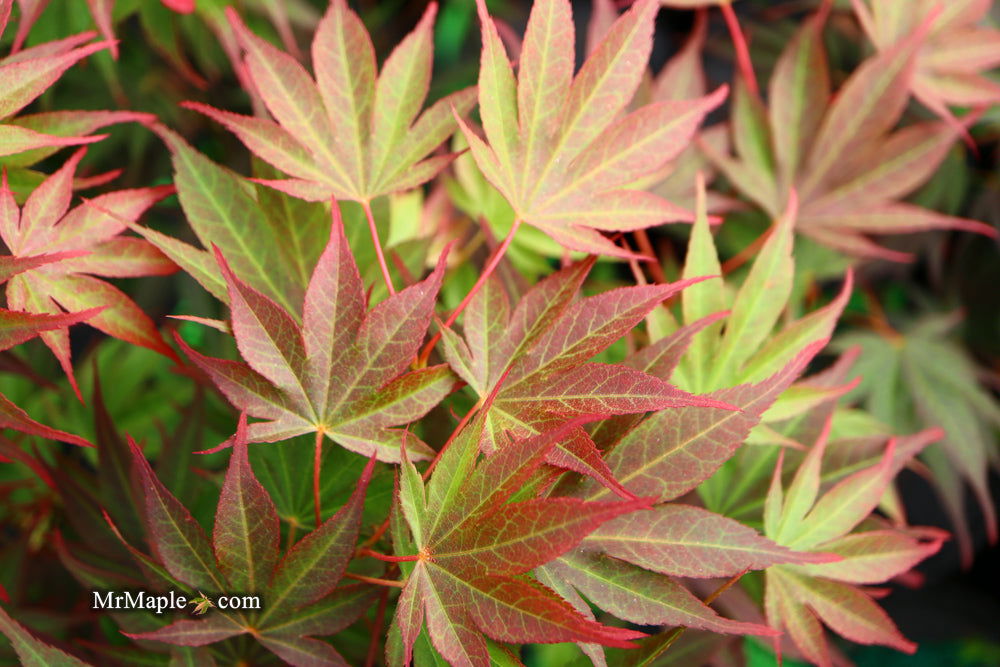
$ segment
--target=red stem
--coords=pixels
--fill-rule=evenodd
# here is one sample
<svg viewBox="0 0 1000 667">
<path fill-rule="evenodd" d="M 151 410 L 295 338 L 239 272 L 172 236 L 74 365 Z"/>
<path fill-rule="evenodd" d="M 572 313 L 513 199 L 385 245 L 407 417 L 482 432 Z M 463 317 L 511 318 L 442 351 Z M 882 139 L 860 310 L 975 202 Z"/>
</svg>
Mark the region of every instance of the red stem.
<svg viewBox="0 0 1000 667">
<path fill-rule="evenodd" d="M 483 286 L 498 265 L 511 243 L 515 234 L 521 223 L 520 219 L 515 219 L 509 232 L 488 262 L 478 280 L 456 309 L 451 313 L 442 326 L 449 329 L 457 319 L 458 315 L 464 310 L 475 295 Z M 439 330 L 431 339 L 422 351 L 418 359 L 418 366 L 425 366 L 434 348 L 442 336 Z"/>
<path fill-rule="evenodd" d="M 769 227 L 749 245 L 735 255 L 724 262 L 720 268 L 724 276 L 727 275 L 741 266 L 754 257 L 767 241 L 771 234 L 774 226 Z"/>
<path fill-rule="evenodd" d="M 414 562 L 420 559 L 420 555 L 416 554 L 407 556 L 393 556 L 376 552 L 366 548 L 361 550 L 359 554 L 361 556 L 369 556 L 383 561 L 396 563 L 401 562 Z"/>
<path fill-rule="evenodd" d="M 639 265 L 638 260 L 631 256 L 628 260 L 629 266 L 635 280 L 638 285 L 646 285 L 647 283 L 646 279 Z M 620 242 L 624 250 L 631 253 L 632 250 L 626 239 L 623 237 Z"/>
<path fill-rule="evenodd" d="M 738 67 L 743 76 L 749 92 L 755 97 L 759 97 L 759 87 L 754 72 L 746 39 L 740 27 L 738 19 L 730 3 L 726 2 L 721 5 L 722 12 L 733 41 Z"/>
<path fill-rule="evenodd" d="M 322 453 L 322 447 L 324 435 L 324 431 L 318 430 L 316 433 L 314 453 L 313 492 L 316 528 L 321 525 L 320 477 Z"/>
<path fill-rule="evenodd" d="M 365 667 L 374 667 L 379 654 L 379 649 L 381 644 L 380 639 L 381 632 L 386 612 L 388 593 L 388 589 L 382 591 L 379 601 L 375 616 L 370 643 L 365 663 Z"/>
<path fill-rule="evenodd" d="M 366 200 L 361 202 L 363 208 L 365 212 L 379 265 L 390 296 L 396 293 L 393 285 L 387 264 L 378 234 L 372 210 L 369 201 Z"/>
<path fill-rule="evenodd" d="M 740 578 L 746 574 L 748 570 L 745 570 L 735 575 L 725 582 L 703 601 L 705 605 L 709 605 L 712 603 L 726 591 L 739 581 Z"/>
<path fill-rule="evenodd" d="M 429 466 L 423 474 L 423 479 L 426 481 L 429 477 L 446 450 L 451 445 L 458 435 L 481 408 L 482 404 L 481 402 L 472 407 L 468 413 L 464 416 L 448 438 L 443 447 L 439 450 Z"/>
<path fill-rule="evenodd" d="M 387 518 L 384 522 L 377 527 L 373 535 L 361 544 L 356 555 L 360 556 L 362 551 L 375 544 L 383 536 L 390 526 L 390 520 Z"/>
<path fill-rule="evenodd" d="M 654 258 L 654 261 L 644 263 L 654 281 L 659 284 L 665 284 L 669 283 L 647 233 L 645 229 L 634 230 L 633 233 L 640 251 L 643 254 Z"/>
</svg>

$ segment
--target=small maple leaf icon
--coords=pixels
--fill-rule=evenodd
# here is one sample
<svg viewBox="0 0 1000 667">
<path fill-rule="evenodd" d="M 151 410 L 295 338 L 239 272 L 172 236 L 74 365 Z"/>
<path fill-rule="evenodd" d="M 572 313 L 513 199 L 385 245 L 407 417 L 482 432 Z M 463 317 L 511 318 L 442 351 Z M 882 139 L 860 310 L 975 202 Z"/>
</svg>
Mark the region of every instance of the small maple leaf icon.
<svg viewBox="0 0 1000 667">
<path fill-rule="evenodd" d="M 208 597 L 199 590 L 199 597 L 194 598 L 188 603 L 196 605 L 192 613 L 192 614 L 199 615 L 206 613 L 208 608 L 216 606 L 209 597 Z"/>
</svg>

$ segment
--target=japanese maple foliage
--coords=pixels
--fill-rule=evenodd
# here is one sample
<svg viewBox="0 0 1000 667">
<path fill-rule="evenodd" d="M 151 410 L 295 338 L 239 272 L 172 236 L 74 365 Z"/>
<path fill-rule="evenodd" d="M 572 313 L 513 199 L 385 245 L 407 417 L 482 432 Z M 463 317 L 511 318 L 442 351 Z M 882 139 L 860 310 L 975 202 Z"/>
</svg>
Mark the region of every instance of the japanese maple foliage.
<svg viewBox="0 0 1000 667">
<path fill-rule="evenodd" d="M 578 59 L 573 1 L 534 0 L 521 38 L 500 2 L 418 7 L 395 45 L 344 0 L 331 0 L 323 13 L 298 2 L 86 2 L 79 20 L 100 30 L 39 43 L 55 24 L 45 0 L 0 0 L 0 32 L 17 13 L 10 55 L 0 61 L 0 379 L 0 526 L 11 539 L 0 552 L 0 662 L 13 655 L 24 665 L 512 665 L 585 661 L 596 665 L 737 664 L 751 648 L 827 666 L 845 661 L 829 632 L 853 643 L 917 649 L 877 601 L 897 583 L 920 584 L 919 566 L 950 538 L 940 527 L 911 525 L 898 478 L 904 467 L 934 477 L 970 558 L 961 482 L 970 481 L 995 541 L 988 473 L 1000 408 L 968 354 L 943 338 L 954 318 L 894 329 L 877 305 L 859 318 L 855 281 L 874 304 L 875 261 L 914 256 L 876 243 L 869 235 L 949 229 L 996 236 L 995 228 L 941 203 L 938 167 L 995 121 L 996 31 L 980 25 L 989 3 L 963 0 L 942 11 L 923 1 L 904 14 L 890 1 L 820 2 L 817 13 L 799 17 L 762 93 L 754 71 L 758 43 L 745 37 L 736 5 L 699 0 L 595 1 Z M 144 113 L 125 110 L 122 77 L 141 44 L 127 19 L 134 16 L 172 76 Z M 57 82 L 93 62 L 114 96 L 115 111 L 65 109 Z M 654 74 L 650 67 L 660 5 L 699 11 L 675 54 Z M 173 169 L 163 180 L 107 161 L 101 151 L 127 130 L 150 140 L 128 145 Z M 733 92 L 702 65 L 704 48 L 722 54 L 707 7 L 719 5 L 733 43 Z M 465 23 L 479 33 L 466 73 L 446 79 L 464 42 L 442 38 Z M 139 593 L 184 601 L 182 610 L 103 604 Z M 824 41 L 866 44 L 878 51 L 854 66 Z M 220 50 L 182 47 L 218 35 Z M 162 111 L 164 100 L 183 103 L 176 119 Z M 150 297 L 157 284 L 173 287 L 166 301 Z M 311 53 L 297 48 L 308 29 Z M 107 187 L 120 174 L 130 187 Z"/>
<path fill-rule="evenodd" d="M 797 229 L 822 243 L 851 254 L 905 261 L 909 256 L 880 247 L 867 236 L 946 228 L 964 229 L 995 236 L 997 230 L 980 222 L 944 215 L 899 200 L 921 185 L 934 172 L 959 134 L 953 122 L 920 122 L 897 129 L 916 75 L 916 60 L 936 23 L 930 15 L 885 50 L 865 61 L 833 96 L 821 31 L 826 17 L 822 11 L 804 23 L 780 57 L 770 81 L 767 105 L 741 81 L 736 82 L 731 127 L 735 158 L 717 153 L 705 145 L 706 152 L 735 187 L 775 217 L 786 205 L 792 191 L 797 192 L 800 204 Z"/>
<path fill-rule="evenodd" d="M 8 304 L 15 309 L 38 314 L 95 308 L 102 309 L 87 321 L 108 334 L 154 350 L 176 359 L 175 353 L 165 344 L 152 321 L 127 295 L 110 284 L 95 277 L 125 277 L 170 274 L 178 270 L 173 263 L 147 241 L 120 235 L 126 228 L 123 220 L 134 221 L 148 208 L 174 190 L 171 186 L 126 190 L 105 194 L 70 210 L 73 174 L 84 153 L 83 148 L 70 158 L 64 166 L 35 189 L 19 210 L 4 174 L 0 194 L 0 236 L 11 253 L 11 261 L 28 260 L 9 280 L 6 289 Z M 56 356 L 78 394 L 71 361 L 67 329 L 63 327 L 40 335 Z"/>
</svg>

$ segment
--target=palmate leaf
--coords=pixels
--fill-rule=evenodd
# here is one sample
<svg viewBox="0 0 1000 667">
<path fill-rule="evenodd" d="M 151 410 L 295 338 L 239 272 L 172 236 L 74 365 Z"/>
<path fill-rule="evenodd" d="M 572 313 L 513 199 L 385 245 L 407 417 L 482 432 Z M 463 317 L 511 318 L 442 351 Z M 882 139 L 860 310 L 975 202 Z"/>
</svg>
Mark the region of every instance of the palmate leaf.
<svg viewBox="0 0 1000 667">
<path fill-rule="evenodd" d="M 113 58 L 118 59 L 118 50 L 113 31 L 113 22 L 114 0 L 87 0 L 88 7 L 94 21 L 101 33 L 109 42 Z M 14 44 L 14 51 L 18 50 L 28 36 L 33 26 L 49 4 L 50 0 L 20 0 L 21 15 Z M 189 13 L 195 10 L 195 0 L 161 0 L 163 5 L 179 13 Z"/>
<path fill-rule="evenodd" d="M 953 317 L 931 316 L 907 325 L 893 340 L 875 332 L 857 332 L 844 335 L 835 342 L 840 349 L 861 346 L 858 368 L 862 380 L 855 394 L 875 417 L 901 431 L 939 425 L 945 432 L 944 442 L 927 450 L 923 458 L 930 466 L 957 536 L 958 545 L 966 562 L 972 559 L 972 545 L 967 523 L 963 480 L 970 486 L 983 514 L 988 535 L 995 541 L 997 533 L 997 520 L 988 482 L 989 465 L 996 455 L 995 435 L 991 432 L 1000 422 L 1000 407 L 992 396 L 980 386 L 974 361 L 947 336 L 958 320 Z"/>
<path fill-rule="evenodd" d="M 702 52 L 707 34 L 708 14 L 700 11 L 695 17 L 695 23 L 685 44 L 652 78 L 651 82 L 640 86 L 630 106 L 634 109 L 647 104 L 659 102 L 678 102 L 704 97 L 708 92 L 708 85 L 702 61 Z M 644 187 L 663 198 L 688 210 L 694 210 L 696 199 L 696 174 L 701 172 L 710 185 L 717 171 L 699 148 L 700 142 L 707 142 L 720 152 L 727 151 L 728 134 L 725 125 L 720 123 L 700 132 L 678 155 L 655 171 L 638 179 L 632 187 Z M 599 0 L 594 2 L 587 33 L 587 52 L 592 53 L 618 16 L 614 0 Z M 715 192 L 709 192 L 709 211 L 722 211 L 733 207 L 737 202 Z"/>
<path fill-rule="evenodd" d="M 4 609 L 0 607 L 0 632 L 10 640 L 21 664 L 25 667 L 86 667 L 90 664 L 83 661 L 41 641 L 28 632 L 23 626 L 9 616 Z"/>
<path fill-rule="evenodd" d="M 190 146 L 181 136 L 158 123 L 150 126 L 171 150 L 178 196 L 187 221 L 204 250 L 147 227 L 133 226 L 134 230 L 156 246 L 215 297 L 226 303 L 229 299 L 225 281 L 212 252 L 212 247 L 219 247 L 236 274 L 300 319 L 301 307 L 311 272 L 328 236 L 328 224 L 325 211 L 321 205 L 301 202 L 263 186 L 254 186 L 232 171 L 213 162 Z"/>
<path fill-rule="evenodd" d="M 657 169 L 684 150 L 705 114 L 720 104 L 726 95 L 724 88 L 697 100 L 656 102 L 622 116 L 640 82 L 652 47 L 653 22 L 657 9 L 655 0 L 641 0 L 617 21 L 574 78 L 574 32 L 569 0 L 543 0 L 533 4 L 516 79 L 501 40 L 482 0 L 477 0 L 483 36 L 479 83 L 479 102 L 486 142 L 462 122 L 461 127 L 480 170 L 513 207 L 517 221 L 538 227 L 566 248 L 599 254 L 630 256 L 597 232 L 634 230 L 669 221 L 691 220 L 690 213 L 652 194 L 627 187 L 638 178 Z"/>
<path fill-rule="evenodd" d="M 720 408 L 691 406 L 656 412 L 624 432 L 594 431 L 606 451 L 605 460 L 616 480 L 636 495 L 656 497 L 660 501 L 673 500 L 694 489 L 711 477 L 721 465 L 731 458 L 763 414 L 774 402 L 802 373 L 807 365 L 825 344 L 821 340 L 800 351 L 786 367 L 760 383 L 742 385 L 717 391 L 708 396 L 740 409 L 736 411 Z M 585 479 L 572 494 L 591 500 L 602 498 L 609 490 Z"/>
<path fill-rule="evenodd" d="M 20 116 L 9 119 L 6 128 L 16 128 L 54 138 L 52 144 L 42 144 L 42 147 L 31 146 L 29 151 L 27 147 L 0 158 L 0 163 L 9 167 L 28 167 L 55 153 L 64 145 L 75 143 L 87 143 L 98 140 L 101 136 L 87 137 L 83 136 L 109 125 L 126 122 L 152 123 L 155 119 L 154 115 L 140 112 L 124 111 L 65 111 L 61 110 Z"/>
<path fill-rule="evenodd" d="M 458 375 L 468 383 L 486 405 L 482 449 L 489 454 L 498 448 L 506 432 L 520 438 L 539 433 L 570 418 L 593 414 L 610 416 L 689 406 L 731 409 L 726 403 L 682 392 L 665 381 L 630 366 L 587 362 L 624 335 L 664 300 L 698 281 L 694 279 L 669 284 L 621 288 L 573 302 L 574 297 L 593 264 L 593 259 L 580 262 L 549 276 L 530 289 L 512 311 L 509 298 L 499 279 L 493 278 L 473 297 L 463 319 L 464 339 L 449 330 L 444 330 L 444 356 Z M 581 427 L 559 442 L 547 462 L 591 476 L 627 496 L 613 479 L 589 435 Z"/>
<path fill-rule="evenodd" d="M 80 150 L 30 195 L 22 208 L 18 207 L 4 175 L 0 196 L 0 236 L 12 254 L 4 263 L 24 261 L 34 265 L 13 275 L 9 280 L 6 289 L 8 304 L 12 309 L 37 314 L 59 315 L 65 310 L 80 311 L 96 308 L 103 309 L 87 319 L 88 323 L 110 335 L 153 350 L 176 360 L 176 355 L 163 341 L 152 322 L 128 296 L 110 284 L 95 277 L 126 277 L 171 274 L 178 268 L 153 246 L 141 239 L 121 236 L 127 221 L 133 221 L 152 205 L 173 191 L 170 186 L 124 190 L 101 195 L 86 204 L 70 209 L 73 173 L 85 150 Z M 72 368 L 67 327 L 41 333 L 43 340 L 56 356 L 79 396 Z"/>
<path fill-rule="evenodd" d="M 938 551 L 947 534 L 937 530 L 896 528 L 850 533 L 874 511 L 900 466 L 895 457 L 896 440 L 891 440 L 880 461 L 841 479 L 821 495 L 821 467 L 829 433 L 829 423 L 796 472 L 786 491 L 781 480 L 783 457 L 778 458 L 764 510 L 764 533 L 779 544 L 801 550 L 838 555 L 837 561 L 775 565 L 766 570 L 765 607 L 769 623 L 776 629 L 784 629 L 808 660 L 823 667 L 832 664 L 821 622 L 849 640 L 865 644 L 881 644 L 912 653 L 917 647 L 902 636 L 886 614 L 858 584 L 877 584 L 903 573 Z M 908 459 L 920 450 L 910 448 Z"/>
<path fill-rule="evenodd" d="M 1000 85 L 983 74 L 1000 64 L 1000 31 L 978 24 L 988 15 L 991 4 L 988 0 L 957 0 L 947 3 L 937 3 L 930 0 L 918 0 L 902 12 L 887 0 L 852 0 L 852 6 L 866 34 L 880 51 L 888 49 L 908 35 L 937 8 L 940 12 L 934 19 L 924 46 L 916 55 L 916 63 L 910 89 L 917 98 L 946 121 L 953 120 L 948 106 L 972 107 L 987 106 L 1000 102 Z"/>
<path fill-rule="evenodd" d="M 227 286 L 236 344 L 246 364 L 202 356 L 177 338 L 189 357 L 203 370 L 234 405 L 252 416 L 267 420 L 249 425 L 249 439 L 254 442 L 275 442 L 306 433 L 317 433 L 365 456 L 376 454 L 381 461 L 399 462 L 399 449 L 405 441 L 416 458 L 430 458 L 434 453 L 414 435 L 392 428 L 421 418 L 449 392 L 455 380 L 447 366 L 441 365 L 404 374 L 427 330 L 444 270 L 443 259 L 427 279 L 397 293 L 368 311 L 357 267 L 345 238 L 338 207 L 334 206 L 330 238 L 315 268 L 305 294 L 301 325 L 289 311 L 243 281 L 216 248 L 216 256 Z"/>
<path fill-rule="evenodd" d="M 919 55 L 927 41 L 927 20 L 885 50 L 864 62 L 847 80 L 834 97 L 831 91 L 826 54 L 821 37 L 823 14 L 806 21 L 780 57 L 771 79 L 767 106 L 739 81 L 735 89 L 731 129 L 736 158 L 718 153 L 707 144 L 702 147 L 735 188 L 775 218 L 786 208 L 793 190 L 798 193 L 799 211 L 795 229 L 823 244 L 852 255 L 906 261 L 911 256 L 879 247 L 866 235 L 902 233 L 941 228 L 962 229 L 995 236 L 995 229 L 982 223 L 946 215 L 899 201 L 929 179 L 959 135 L 954 123 L 940 122 L 918 123 L 893 131 L 904 111 Z"/>
<path fill-rule="evenodd" d="M 428 90 L 432 60 L 432 29 L 437 4 L 432 3 L 414 32 L 388 57 L 378 77 L 374 50 L 367 29 L 344 0 L 334 0 L 318 27 L 313 44 L 314 80 L 294 58 L 253 34 L 231 9 L 226 12 L 244 55 L 250 79 L 276 122 L 233 114 L 193 102 L 186 106 L 208 115 L 235 133 L 255 154 L 293 178 L 266 181 L 268 185 L 308 200 L 346 199 L 366 203 L 378 196 L 416 187 L 430 179 L 449 163 L 454 156 L 427 156 L 450 135 L 455 126 L 451 107 L 465 113 L 473 103 L 474 91 L 461 91 L 436 103 L 417 118 Z"/>
<path fill-rule="evenodd" d="M 166 569 L 189 591 L 207 591 L 209 600 L 215 592 L 237 591 L 261 594 L 266 603 L 261 611 L 224 612 L 216 607 L 200 620 L 179 620 L 152 631 L 127 634 L 134 639 L 152 640 L 185 647 L 204 646 L 249 632 L 265 647 L 292 665 L 348 664 L 329 644 L 310 636 L 336 633 L 354 622 L 373 598 L 370 586 L 355 585 L 337 588 L 356 547 L 364 498 L 376 461 L 371 458 L 347 504 L 279 557 L 279 518 L 270 495 L 253 474 L 247 451 L 247 427 L 244 413 L 234 436 L 231 457 L 219 501 L 211 543 L 192 516 L 161 484 L 133 444 L 136 473 L 145 496 L 145 522 L 152 546 Z"/>
<path fill-rule="evenodd" d="M 91 143 L 101 138 L 59 133 L 50 134 L 45 131 L 10 123 L 10 117 L 28 105 L 58 80 L 65 71 L 87 56 L 112 46 L 111 42 L 88 43 L 96 33 L 82 33 L 57 41 L 46 43 L 18 52 L 22 29 L 19 31 L 12 54 L 0 60 L 0 143 L 0 157 L 40 148 L 56 148 L 64 146 Z M 0 35 L 5 30 L 13 2 L 4 2 L 0 7 Z M 22 25 L 26 22 L 22 11 Z"/>
<path fill-rule="evenodd" d="M 86 320 L 100 313 L 104 308 L 94 308 L 78 312 L 45 314 L 37 314 L 8 310 L 0 308 L 0 352 L 40 335 L 44 332 L 61 329 Z M 32 419 L 21 409 L 0 393 L 0 429 L 9 428 L 40 437 L 57 440 L 82 446 L 90 446 L 89 442 L 78 436 L 45 426 Z M 34 260 L 21 265 L 31 267 L 46 263 L 51 256 L 42 256 L 46 259 L 30 258 Z M 5 257 L 0 257 L 0 271 L 11 267 L 14 262 L 4 262 Z"/>
<path fill-rule="evenodd" d="M 758 383 L 785 367 L 807 346 L 828 340 L 851 292 L 852 274 L 848 273 L 840 294 L 826 306 L 775 329 L 789 305 L 795 266 L 792 251 L 797 212 L 796 200 L 777 218 L 743 282 L 738 288 L 728 289 L 722 276 L 719 259 L 708 221 L 704 183 L 700 180 L 697 213 L 682 275 L 684 279 L 705 275 L 713 276 L 684 290 L 681 295 L 681 328 L 675 330 L 669 340 L 656 341 L 650 349 L 642 350 L 626 362 L 656 373 L 690 391 L 713 391 L 743 383 Z"/>
<path fill-rule="evenodd" d="M 777 563 L 822 563 L 832 559 L 826 554 L 798 553 L 759 535 L 754 530 L 731 519 L 691 506 L 660 503 L 649 512 L 628 514 L 605 523 L 581 542 L 579 549 L 544 567 L 551 579 L 569 582 L 594 603 L 631 623 L 677 625 L 729 634 L 769 634 L 768 628 L 724 619 L 702 603 L 670 576 L 733 576 L 748 569 L 763 569 Z M 592 429 L 595 438 L 606 451 L 605 460 L 612 476 L 632 494 L 670 501 L 702 486 L 746 443 L 751 430 L 775 401 L 801 374 L 826 341 L 816 341 L 802 350 L 784 368 L 761 382 L 723 389 L 707 396 L 738 407 L 738 411 L 693 406 L 659 411 L 643 419 L 628 417 Z M 634 361 L 668 374 L 693 333 L 719 317 L 704 318 L 694 329 L 681 329 L 662 355 L 654 353 Z M 590 478 L 581 481 L 565 480 L 555 486 L 555 494 L 569 494 L 590 501 L 604 500 L 610 491 Z M 656 344 L 647 350 L 662 352 Z"/>
<path fill-rule="evenodd" d="M 480 417 L 465 427 L 452 447 L 445 451 L 426 489 L 409 460 L 404 458 L 398 500 L 413 540 L 394 531 L 407 530 L 398 520 L 393 529 L 396 545 L 411 545 L 417 552 L 392 623 L 400 639 L 400 650 L 387 656 L 391 664 L 409 663 L 414 643 L 425 621 L 433 647 L 451 664 L 490 664 L 484 635 L 497 641 L 511 643 L 577 641 L 629 647 L 628 640 L 641 637 L 642 633 L 600 625 L 580 614 L 547 587 L 522 575 L 572 549 L 587 533 L 611 518 L 646 506 L 644 500 L 590 503 L 570 498 L 548 498 L 509 502 L 510 497 L 535 475 L 549 452 L 577 426 L 572 422 L 550 432 L 515 442 L 478 464 Z"/>
</svg>

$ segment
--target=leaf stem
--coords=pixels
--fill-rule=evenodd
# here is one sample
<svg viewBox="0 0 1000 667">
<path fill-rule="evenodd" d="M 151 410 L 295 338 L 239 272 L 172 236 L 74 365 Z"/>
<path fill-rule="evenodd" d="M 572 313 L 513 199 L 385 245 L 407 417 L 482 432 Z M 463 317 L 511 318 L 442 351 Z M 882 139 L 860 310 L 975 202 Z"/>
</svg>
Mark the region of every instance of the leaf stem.
<svg viewBox="0 0 1000 667">
<path fill-rule="evenodd" d="M 444 453 L 482 406 L 482 401 L 476 403 L 461 420 L 437 454 L 423 474 L 423 479 L 426 481 L 429 477 Z"/>
<path fill-rule="evenodd" d="M 741 266 L 754 257 L 767 241 L 774 229 L 774 225 L 772 224 L 752 242 L 742 250 L 735 255 L 724 262 L 721 267 L 722 275 L 727 275 Z"/>
<path fill-rule="evenodd" d="M 420 556 L 417 554 L 406 556 L 395 556 L 384 554 L 366 548 L 359 551 L 358 556 L 368 556 L 386 562 L 391 562 L 395 563 L 402 562 L 414 562 L 419 560 Z"/>
<path fill-rule="evenodd" d="M 738 67 L 745 81 L 748 91 L 755 97 L 759 97 L 759 88 L 753 68 L 747 42 L 739 24 L 738 19 L 730 3 L 726 2 L 720 6 L 734 45 Z"/>
<path fill-rule="evenodd" d="M 405 587 L 405 582 L 396 580 L 390 580 L 371 577 L 350 572 L 345 572 L 343 577 L 352 579 L 366 583 L 388 587 L 401 588 Z"/>
<path fill-rule="evenodd" d="M 711 594 L 703 600 L 705 605 L 710 605 L 725 592 L 734 585 L 746 574 L 748 570 L 743 571 L 738 573 L 725 582 Z"/>
<path fill-rule="evenodd" d="M 657 644 L 651 653 L 643 658 L 641 662 L 637 663 L 637 667 L 646 667 L 651 665 L 667 651 L 681 636 L 687 628 L 679 627 L 672 630 L 664 636 Z M 740 578 L 746 574 L 748 570 L 744 570 L 730 578 L 717 589 L 707 597 L 703 601 L 706 606 L 710 605 L 714 601 L 737 582 Z"/>
<path fill-rule="evenodd" d="M 390 295 L 395 295 L 395 291 L 381 244 L 369 200 L 363 200 L 361 204 L 365 212 L 379 265 L 385 282 Z"/>
<path fill-rule="evenodd" d="M 386 518 L 384 522 L 377 527 L 373 535 L 362 543 L 357 550 L 355 557 L 361 556 L 363 551 L 367 550 L 370 547 L 377 543 L 379 539 L 383 536 L 390 526 L 390 519 Z"/>
<path fill-rule="evenodd" d="M 315 521 L 317 529 L 321 524 L 320 476 L 322 455 L 322 448 L 325 432 L 322 430 L 317 430 L 315 439 L 314 456 L 313 487 L 313 493 L 315 517 Z"/>
<path fill-rule="evenodd" d="M 374 667 L 379 654 L 381 632 L 385 617 L 389 590 L 385 588 L 380 595 L 372 630 L 371 638 L 365 663 L 365 667 Z"/>
<path fill-rule="evenodd" d="M 659 259 L 653 246 L 645 229 L 634 230 L 633 234 L 637 242 L 640 252 L 645 255 L 655 258 L 654 261 L 645 263 L 645 267 L 649 272 L 654 281 L 659 284 L 666 284 L 670 282 L 667 278 L 660 263 Z"/>
<path fill-rule="evenodd" d="M 520 218 L 515 218 L 510 230 L 500 245 L 493 254 L 475 284 L 459 305 L 449 316 L 442 326 L 449 329 L 454 323 L 459 315 L 468 305 L 492 274 L 509 247 L 521 223 Z M 422 351 L 418 359 L 418 366 L 425 366 L 434 348 L 442 336 L 439 330 L 431 339 Z"/>
</svg>

